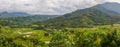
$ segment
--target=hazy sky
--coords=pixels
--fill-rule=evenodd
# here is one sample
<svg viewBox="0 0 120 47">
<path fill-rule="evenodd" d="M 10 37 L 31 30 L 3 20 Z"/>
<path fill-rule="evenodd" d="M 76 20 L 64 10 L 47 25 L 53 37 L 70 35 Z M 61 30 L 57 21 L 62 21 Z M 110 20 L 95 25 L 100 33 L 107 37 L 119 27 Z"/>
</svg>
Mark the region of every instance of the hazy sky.
<svg viewBox="0 0 120 47">
<path fill-rule="evenodd" d="M 68 13 L 72 11 L 74 11 L 78 9 L 81 9 L 93 6 L 97 4 L 107 2 L 105 1 L 116 2 L 120 2 L 120 0 L 0 0 L 0 12 L 6 11 L 9 12 L 26 12 L 32 14 L 51 14 L 49 15 L 54 14 L 63 14 Z"/>
</svg>

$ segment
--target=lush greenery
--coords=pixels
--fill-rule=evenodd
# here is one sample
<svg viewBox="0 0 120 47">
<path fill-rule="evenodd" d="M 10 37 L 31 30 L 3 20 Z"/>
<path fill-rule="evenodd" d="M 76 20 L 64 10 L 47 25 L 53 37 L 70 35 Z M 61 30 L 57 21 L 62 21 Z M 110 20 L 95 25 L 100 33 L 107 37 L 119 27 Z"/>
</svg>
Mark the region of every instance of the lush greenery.
<svg viewBox="0 0 120 47">
<path fill-rule="evenodd" d="M 17 27 L 23 27 L 28 26 L 35 22 L 39 22 L 45 20 L 56 17 L 55 15 L 36 15 L 32 16 L 22 16 L 14 17 L 16 16 L 12 17 L 0 17 L 0 22 L 3 22 L 1 24 L 4 26 Z"/>
<path fill-rule="evenodd" d="M 120 45 L 120 26 L 119 24 L 115 24 L 117 25 L 114 25 L 114 27 L 112 27 L 109 25 L 99 26 L 95 26 L 91 28 L 73 28 L 57 29 L 42 29 L 44 30 L 38 29 L 40 30 L 36 29 L 38 30 L 31 28 L 11 28 L 7 26 L 3 26 L 5 27 L 1 26 L 0 29 L 0 47 L 119 47 Z"/>
<path fill-rule="evenodd" d="M 62 26 L 67 27 L 76 27 L 74 28 L 83 27 L 92 27 L 94 25 L 104 25 L 118 23 L 120 20 L 120 16 L 108 15 L 110 14 L 105 13 L 102 11 L 98 9 L 92 8 L 87 8 L 89 9 L 78 10 L 74 12 L 66 14 L 63 16 L 62 16 L 55 18 L 44 21 L 39 23 L 38 22 L 35 24 L 40 24 L 41 25 L 42 24 L 48 26 L 52 27 L 50 26 L 64 27 Z"/>
<path fill-rule="evenodd" d="M 120 24 L 118 24 L 120 21 L 120 16 L 112 15 L 118 13 L 112 12 L 102 8 L 100 9 L 95 6 L 96 7 L 93 7 L 81 10 L 78 10 L 74 12 L 63 15 L 64 16 L 57 17 L 53 15 L 41 15 L 29 16 L 29 14 L 23 13 L 9 13 L 3 12 L 5 13 L 0 13 L 0 47 L 120 47 Z M 57 18 L 54 18 L 55 17 Z"/>
</svg>

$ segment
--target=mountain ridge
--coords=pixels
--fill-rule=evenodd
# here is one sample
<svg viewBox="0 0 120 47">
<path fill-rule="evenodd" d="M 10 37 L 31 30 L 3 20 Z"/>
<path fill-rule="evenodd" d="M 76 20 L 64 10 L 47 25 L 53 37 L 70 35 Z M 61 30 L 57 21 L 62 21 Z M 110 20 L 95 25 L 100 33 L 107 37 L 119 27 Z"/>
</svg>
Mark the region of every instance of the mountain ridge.
<svg viewBox="0 0 120 47">
<path fill-rule="evenodd" d="M 98 6 L 102 7 L 99 5 L 97 5 L 89 8 L 88 8 L 80 10 L 75 11 L 64 15 L 56 18 L 50 19 L 46 21 L 43 21 L 43 23 L 42 22 L 40 23 L 45 24 L 47 26 L 54 26 L 58 27 L 58 26 L 73 27 L 88 27 L 94 25 L 102 25 L 111 24 L 115 23 L 120 22 L 119 19 L 120 21 L 120 16 L 116 15 L 115 17 L 114 14 L 117 14 L 119 13 L 109 10 L 101 10 L 105 8 L 100 9 Z M 112 13 L 113 13 L 113 14 L 109 14 Z"/>
</svg>

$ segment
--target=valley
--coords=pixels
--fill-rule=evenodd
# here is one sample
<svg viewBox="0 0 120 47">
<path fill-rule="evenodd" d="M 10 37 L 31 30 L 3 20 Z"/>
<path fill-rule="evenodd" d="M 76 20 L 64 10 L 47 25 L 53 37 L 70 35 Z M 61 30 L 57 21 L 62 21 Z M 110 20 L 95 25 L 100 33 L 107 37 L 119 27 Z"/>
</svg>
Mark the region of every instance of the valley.
<svg viewBox="0 0 120 47">
<path fill-rule="evenodd" d="M 99 47 L 110 46 L 119 46 L 119 42 L 118 44 L 119 40 L 120 32 L 119 33 L 120 29 L 120 24 L 114 24 L 114 27 L 111 27 L 111 25 L 95 26 L 91 28 L 73 28 L 57 29 L 45 29 L 37 30 L 30 28 L 12 28 L 5 26 L 7 27 L 1 27 L 0 30 L 1 31 L 0 34 L 1 38 L 0 36 L 0 42 L 3 44 L 0 44 L 1 47 L 14 47 L 12 46 L 18 47 L 16 46 L 25 47 L 39 47 L 37 46 L 44 47 L 49 47 L 53 46 L 60 47 L 58 46 L 63 47 L 84 47 L 91 46 L 89 47 L 96 46 L 94 47 L 101 46 Z"/>
<path fill-rule="evenodd" d="M 1 12 L 0 15 L 0 47 L 120 47 L 120 10 L 117 8 L 120 8 L 120 4 L 119 3 L 107 2 L 106 3 L 95 5 L 95 6 L 83 9 L 79 9 L 75 11 L 70 12 L 63 15 L 62 14 L 60 15 L 39 15 L 41 14 L 37 15 L 30 14 L 23 12 Z M 58 9 L 53 8 L 56 10 Z M 113 6 L 115 7 L 110 7 Z M 45 10 L 48 11 L 50 10 Z"/>
</svg>

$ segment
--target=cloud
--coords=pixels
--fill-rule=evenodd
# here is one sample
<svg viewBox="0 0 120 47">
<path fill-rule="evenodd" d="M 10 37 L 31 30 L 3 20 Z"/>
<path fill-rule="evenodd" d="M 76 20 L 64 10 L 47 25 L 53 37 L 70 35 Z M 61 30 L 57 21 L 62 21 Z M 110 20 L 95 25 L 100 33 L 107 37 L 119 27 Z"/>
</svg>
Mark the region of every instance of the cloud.
<svg viewBox="0 0 120 47">
<path fill-rule="evenodd" d="M 56 14 L 63 14 L 68 13 L 74 11 L 78 9 L 82 9 L 90 7 L 96 5 L 96 4 L 106 2 L 106 0 L 0 0 L 0 12 L 6 11 L 11 12 L 26 12 L 32 14 L 49 14 L 47 15 L 51 14 L 49 15 Z"/>
<path fill-rule="evenodd" d="M 119 2 L 120 4 L 120 0 L 108 0 L 106 1 L 113 2 Z"/>
</svg>

